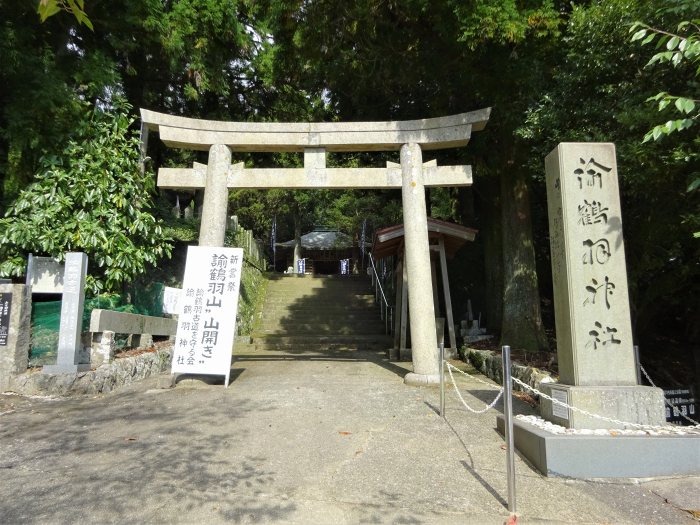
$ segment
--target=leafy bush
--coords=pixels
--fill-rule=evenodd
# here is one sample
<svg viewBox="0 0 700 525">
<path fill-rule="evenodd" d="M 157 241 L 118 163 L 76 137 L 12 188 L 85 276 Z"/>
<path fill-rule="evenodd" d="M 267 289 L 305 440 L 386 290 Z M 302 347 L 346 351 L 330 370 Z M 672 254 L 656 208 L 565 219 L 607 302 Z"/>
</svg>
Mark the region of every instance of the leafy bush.
<svg viewBox="0 0 700 525">
<path fill-rule="evenodd" d="M 0 275 L 23 275 L 26 253 L 49 255 L 61 260 L 66 252 L 83 251 L 89 256 L 89 272 L 88 285 L 93 291 L 116 290 L 123 282 L 131 280 L 163 257 L 171 254 L 171 246 L 162 234 L 161 223 L 151 214 L 154 179 L 151 173 L 143 172 L 139 154 L 139 137 L 130 128 L 134 120 L 128 115 L 129 105 L 122 103 L 109 112 L 86 106 L 83 120 L 78 123 L 74 138 L 68 142 L 60 157 L 44 156 L 42 166 L 33 183 L 23 190 L 0 223 Z"/>
</svg>

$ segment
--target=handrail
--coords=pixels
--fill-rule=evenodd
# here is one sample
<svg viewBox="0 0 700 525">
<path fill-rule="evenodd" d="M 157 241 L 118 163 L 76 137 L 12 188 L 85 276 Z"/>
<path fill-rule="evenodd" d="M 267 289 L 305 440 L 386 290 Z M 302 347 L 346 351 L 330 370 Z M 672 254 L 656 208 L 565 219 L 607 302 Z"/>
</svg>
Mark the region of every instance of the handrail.
<svg viewBox="0 0 700 525">
<path fill-rule="evenodd" d="M 370 265 L 372 272 L 370 276 L 375 287 L 375 301 L 379 302 L 377 292 L 381 293 L 382 303 L 380 303 L 380 318 L 385 320 L 385 333 L 390 333 L 393 326 L 393 307 L 389 306 L 387 299 L 381 284 L 374 260 L 371 253 L 368 253 L 369 257 Z M 389 315 L 385 315 L 386 311 Z"/>
</svg>

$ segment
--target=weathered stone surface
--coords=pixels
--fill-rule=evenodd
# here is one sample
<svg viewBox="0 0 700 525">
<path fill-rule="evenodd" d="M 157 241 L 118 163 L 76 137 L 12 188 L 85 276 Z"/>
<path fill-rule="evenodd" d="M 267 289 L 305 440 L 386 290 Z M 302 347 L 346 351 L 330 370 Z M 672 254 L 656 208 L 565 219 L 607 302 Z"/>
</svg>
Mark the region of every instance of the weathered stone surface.
<svg viewBox="0 0 700 525">
<path fill-rule="evenodd" d="M 223 246 L 226 228 L 226 222 L 228 206 L 228 194 L 227 181 L 229 169 L 231 165 L 231 150 L 221 143 L 215 143 L 209 150 L 209 155 L 206 173 L 206 180 L 199 238 L 199 246 L 212 246 L 216 247 Z"/>
<path fill-rule="evenodd" d="M 11 294 L 9 305 L 8 327 L 7 334 L 2 339 L 7 343 L 0 347 L 0 392 L 4 391 L 9 387 L 12 377 L 27 371 L 31 332 L 31 287 L 24 285 L 0 284 L 0 294 Z"/>
<path fill-rule="evenodd" d="M 99 367 L 104 364 L 108 364 L 112 362 L 116 350 L 115 333 L 116 332 L 107 330 L 100 333 L 95 333 L 91 344 L 90 363 L 93 367 Z"/>
<path fill-rule="evenodd" d="M 466 351 L 466 357 L 477 370 L 491 379 L 502 384 L 502 359 L 500 354 L 486 350 L 478 350 L 468 348 Z M 536 389 L 541 391 L 544 384 L 556 382 L 551 375 L 546 371 L 533 367 L 526 366 L 519 364 L 513 362 L 511 366 L 511 375 Z M 518 385 L 513 383 L 513 390 L 527 390 Z"/>
<path fill-rule="evenodd" d="M 56 364 L 43 367 L 42 373 L 63 373 L 72 374 L 86 369 L 86 365 L 80 364 L 83 347 L 81 339 L 82 335 L 82 317 L 85 292 L 84 288 L 88 262 L 87 255 L 81 252 L 70 252 L 66 254 L 64 269 L 62 302 L 57 357 Z"/>
<path fill-rule="evenodd" d="M 61 396 L 70 395 L 106 393 L 133 382 L 154 375 L 169 371 L 172 357 L 172 348 L 164 348 L 156 351 L 117 360 L 110 364 L 106 364 L 96 369 L 75 374 L 44 374 L 32 371 L 13 377 L 8 390 L 29 395 L 57 395 Z"/>
<path fill-rule="evenodd" d="M 553 390 L 565 393 L 568 405 L 602 416 L 624 422 L 647 425 L 665 425 L 664 397 L 662 389 L 643 386 L 573 386 L 561 384 L 550 384 L 543 387 L 544 393 L 551 396 Z M 578 429 L 625 428 L 626 425 L 603 420 L 585 415 L 573 410 L 568 410 L 568 419 L 556 415 L 551 401 L 541 398 L 541 411 L 542 417 L 557 424 L 570 428 Z"/>
<path fill-rule="evenodd" d="M 151 130 L 158 131 L 161 139 L 167 146 L 191 149 L 204 150 L 215 144 L 225 144 L 239 151 L 302 151 L 307 148 L 325 148 L 329 151 L 384 151 L 399 150 L 403 144 L 418 143 L 425 149 L 435 149 L 466 146 L 473 131 L 484 129 L 490 114 L 490 107 L 472 112 L 436 118 L 408 121 L 366 122 L 280 123 L 228 122 L 188 118 L 164 114 L 141 109 L 141 121 Z"/>
<path fill-rule="evenodd" d="M 561 383 L 571 385 L 633 385 L 637 383 L 630 316 L 617 170 L 614 144 L 586 143 L 562 143 L 545 158 L 547 184 L 558 359 Z"/>
<path fill-rule="evenodd" d="M 383 168 L 244 168 L 242 164 L 231 166 L 228 172 L 227 188 L 266 189 L 276 188 L 293 189 L 342 189 L 346 188 L 365 189 L 400 189 L 402 185 L 401 172 L 400 168 L 391 167 Z M 206 186 L 206 166 L 195 163 L 195 168 L 160 168 L 158 172 L 158 186 L 167 189 L 200 189 Z M 432 166 L 424 167 L 424 183 L 425 187 L 460 186 L 469 186 L 473 183 L 471 166 L 463 165 L 455 166 Z"/>
<path fill-rule="evenodd" d="M 408 384 L 439 383 L 439 358 L 437 344 L 429 246 L 421 147 L 416 144 L 406 144 L 401 149 L 401 160 L 403 184 L 402 191 L 405 249 L 405 263 L 409 272 L 408 287 L 408 296 L 413 373 L 406 376 L 404 380 Z"/>
<path fill-rule="evenodd" d="M 106 310 L 96 309 L 92 311 L 90 325 L 90 332 L 96 333 L 107 331 L 111 331 L 115 333 L 130 334 L 149 334 L 153 336 L 168 336 L 175 335 L 178 322 L 174 319 L 121 312 Z"/>
<path fill-rule="evenodd" d="M 661 390 L 637 386 L 637 367 L 634 354 L 630 316 L 617 170 L 614 144 L 592 143 L 561 143 L 545 159 L 549 216 L 554 299 L 560 384 L 549 388 L 555 398 L 571 406 L 598 415 L 636 424 L 660 425 L 665 422 L 663 396 Z M 577 413 L 562 406 L 545 401 L 541 406 L 543 417 L 572 428 L 611 428 L 611 423 Z"/>
</svg>

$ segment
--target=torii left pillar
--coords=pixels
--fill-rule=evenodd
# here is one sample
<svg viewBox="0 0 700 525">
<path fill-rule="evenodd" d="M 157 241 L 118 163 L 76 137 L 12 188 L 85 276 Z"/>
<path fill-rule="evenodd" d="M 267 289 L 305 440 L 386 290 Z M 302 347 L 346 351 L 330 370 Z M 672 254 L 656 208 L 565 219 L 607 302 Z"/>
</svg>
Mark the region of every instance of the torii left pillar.
<svg viewBox="0 0 700 525">
<path fill-rule="evenodd" d="M 215 144 L 210 147 L 207 168 L 199 240 L 199 246 L 222 247 L 225 239 L 228 199 L 227 179 L 231 164 L 231 150 L 227 145 Z"/>
<path fill-rule="evenodd" d="M 402 192 L 405 250 L 405 260 L 408 276 L 408 299 L 413 371 L 405 376 L 404 383 L 412 385 L 439 384 L 439 357 L 437 347 L 436 326 L 433 299 L 433 291 L 427 223 L 422 155 L 420 145 L 413 143 L 402 145 L 400 153 L 402 176 Z"/>
</svg>

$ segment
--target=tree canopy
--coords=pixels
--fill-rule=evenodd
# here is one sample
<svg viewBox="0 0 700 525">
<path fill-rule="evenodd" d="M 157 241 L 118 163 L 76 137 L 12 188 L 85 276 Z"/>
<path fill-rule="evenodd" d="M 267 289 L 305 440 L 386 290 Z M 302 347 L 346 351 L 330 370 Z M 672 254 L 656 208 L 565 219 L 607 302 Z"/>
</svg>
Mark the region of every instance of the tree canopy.
<svg viewBox="0 0 700 525">
<path fill-rule="evenodd" d="M 152 173 L 142 173 L 137 135 L 128 128 L 133 121 L 127 113 L 129 106 L 124 105 L 108 113 L 87 107 L 85 118 L 59 156 L 44 156 L 34 182 L 24 188 L 8 211 L 8 217 L 0 220 L 0 249 L 4 260 L 0 265 L 0 272 L 6 275 L 23 275 L 27 253 L 46 254 L 62 259 L 67 251 L 82 251 L 88 255 L 91 268 L 90 283 L 94 291 L 117 289 L 122 283 L 130 281 L 169 254 L 171 247 L 163 236 L 161 226 L 150 212 L 154 182 Z"/>
<path fill-rule="evenodd" d="M 0 4 L 0 84 L 0 168 L 5 238 L 12 234 L 20 251 L 43 250 L 73 247 L 75 234 L 89 247 L 90 232 L 69 233 L 67 224 L 45 237 L 24 235 L 16 225 L 35 221 L 28 209 L 58 200 L 41 197 L 67 174 L 86 188 L 63 187 L 60 199 L 86 199 L 89 175 L 108 168 L 98 163 L 95 133 L 105 134 L 105 122 L 131 122 L 115 104 L 122 97 L 132 106 L 200 118 L 249 121 L 346 121 L 427 118 L 492 106 L 492 117 L 485 132 L 476 135 L 468 148 L 434 153 L 440 164 L 461 163 L 474 165 L 475 181 L 473 188 L 432 190 L 428 201 L 434 215 L 481 229 L 477 242 L 453 266 L 457 316 L 463 315 L 468 297 L 509 344 L 533 350 L 550 348 L 544 328 L 551 327 L 551 281 L 542 158 L 561 141 L 610 141 L 617 144 L 634 318 L 640 336 L 660 336 L 660 326 L 671 327 L 682 338 L 697 341 L 698 241 L 692 235 L 700 230 L 698 203 L 698 7 L 692 0 L 607 0 L 572 2 L 560 0 L 409 0 L 405 1 L 275 0 L 139 0 L 42 2 L 44 23 L 39 21 L 36 4 L 22 0 L 6 0 Z M 356 236 L 365 221 L 375 228 L 400 220 L 400 200 L 395 192 L 300 192 L 236 190 L 230 196 L 231 213 L 266 241 L 274 215 L 278 215 L 278 238 L 294 235 L 294 216 L 300 217 L 304 228 L 326 223 Z M 102 273 L 95 276 L 109 286 L 136 273 L 168 251 L 158 242 L 157 223 L 148 221 L 147 233 L 133 230 L 131 211 L 113 201 L 121 195 L 141 212 L 167 218 L 177 194 L 162 191 L 155 207 L 146 196 L 154 182 L 136 171 L 135 143 L 127 133 L 116 148 L 127 164 L 110 173 L 126 184 L 124 193 L 111 196 L 114 228 L 103 233 L 109 238 L 121 231 L 145 256 L 127 270 L 109 266 L 125 243 L 101 255 Z M 151 140 L 152 166 L 184 166 L 207 159 L 200 153 L 170 150 Z M 237 160 L 258 166 L 301 165 L 298 154 L 258 155 L 236 152 Z M 329 165 L 383 165 L 386 155 L 330 155 Z M 179 192 L 177 198 L 198 203 L 202 196 Z M 93 105 L 92 116 L 85 115 L 85 103 Z M 101 220 L 92 214 L 87 222 L 98 225 Z"/>
</svg>

